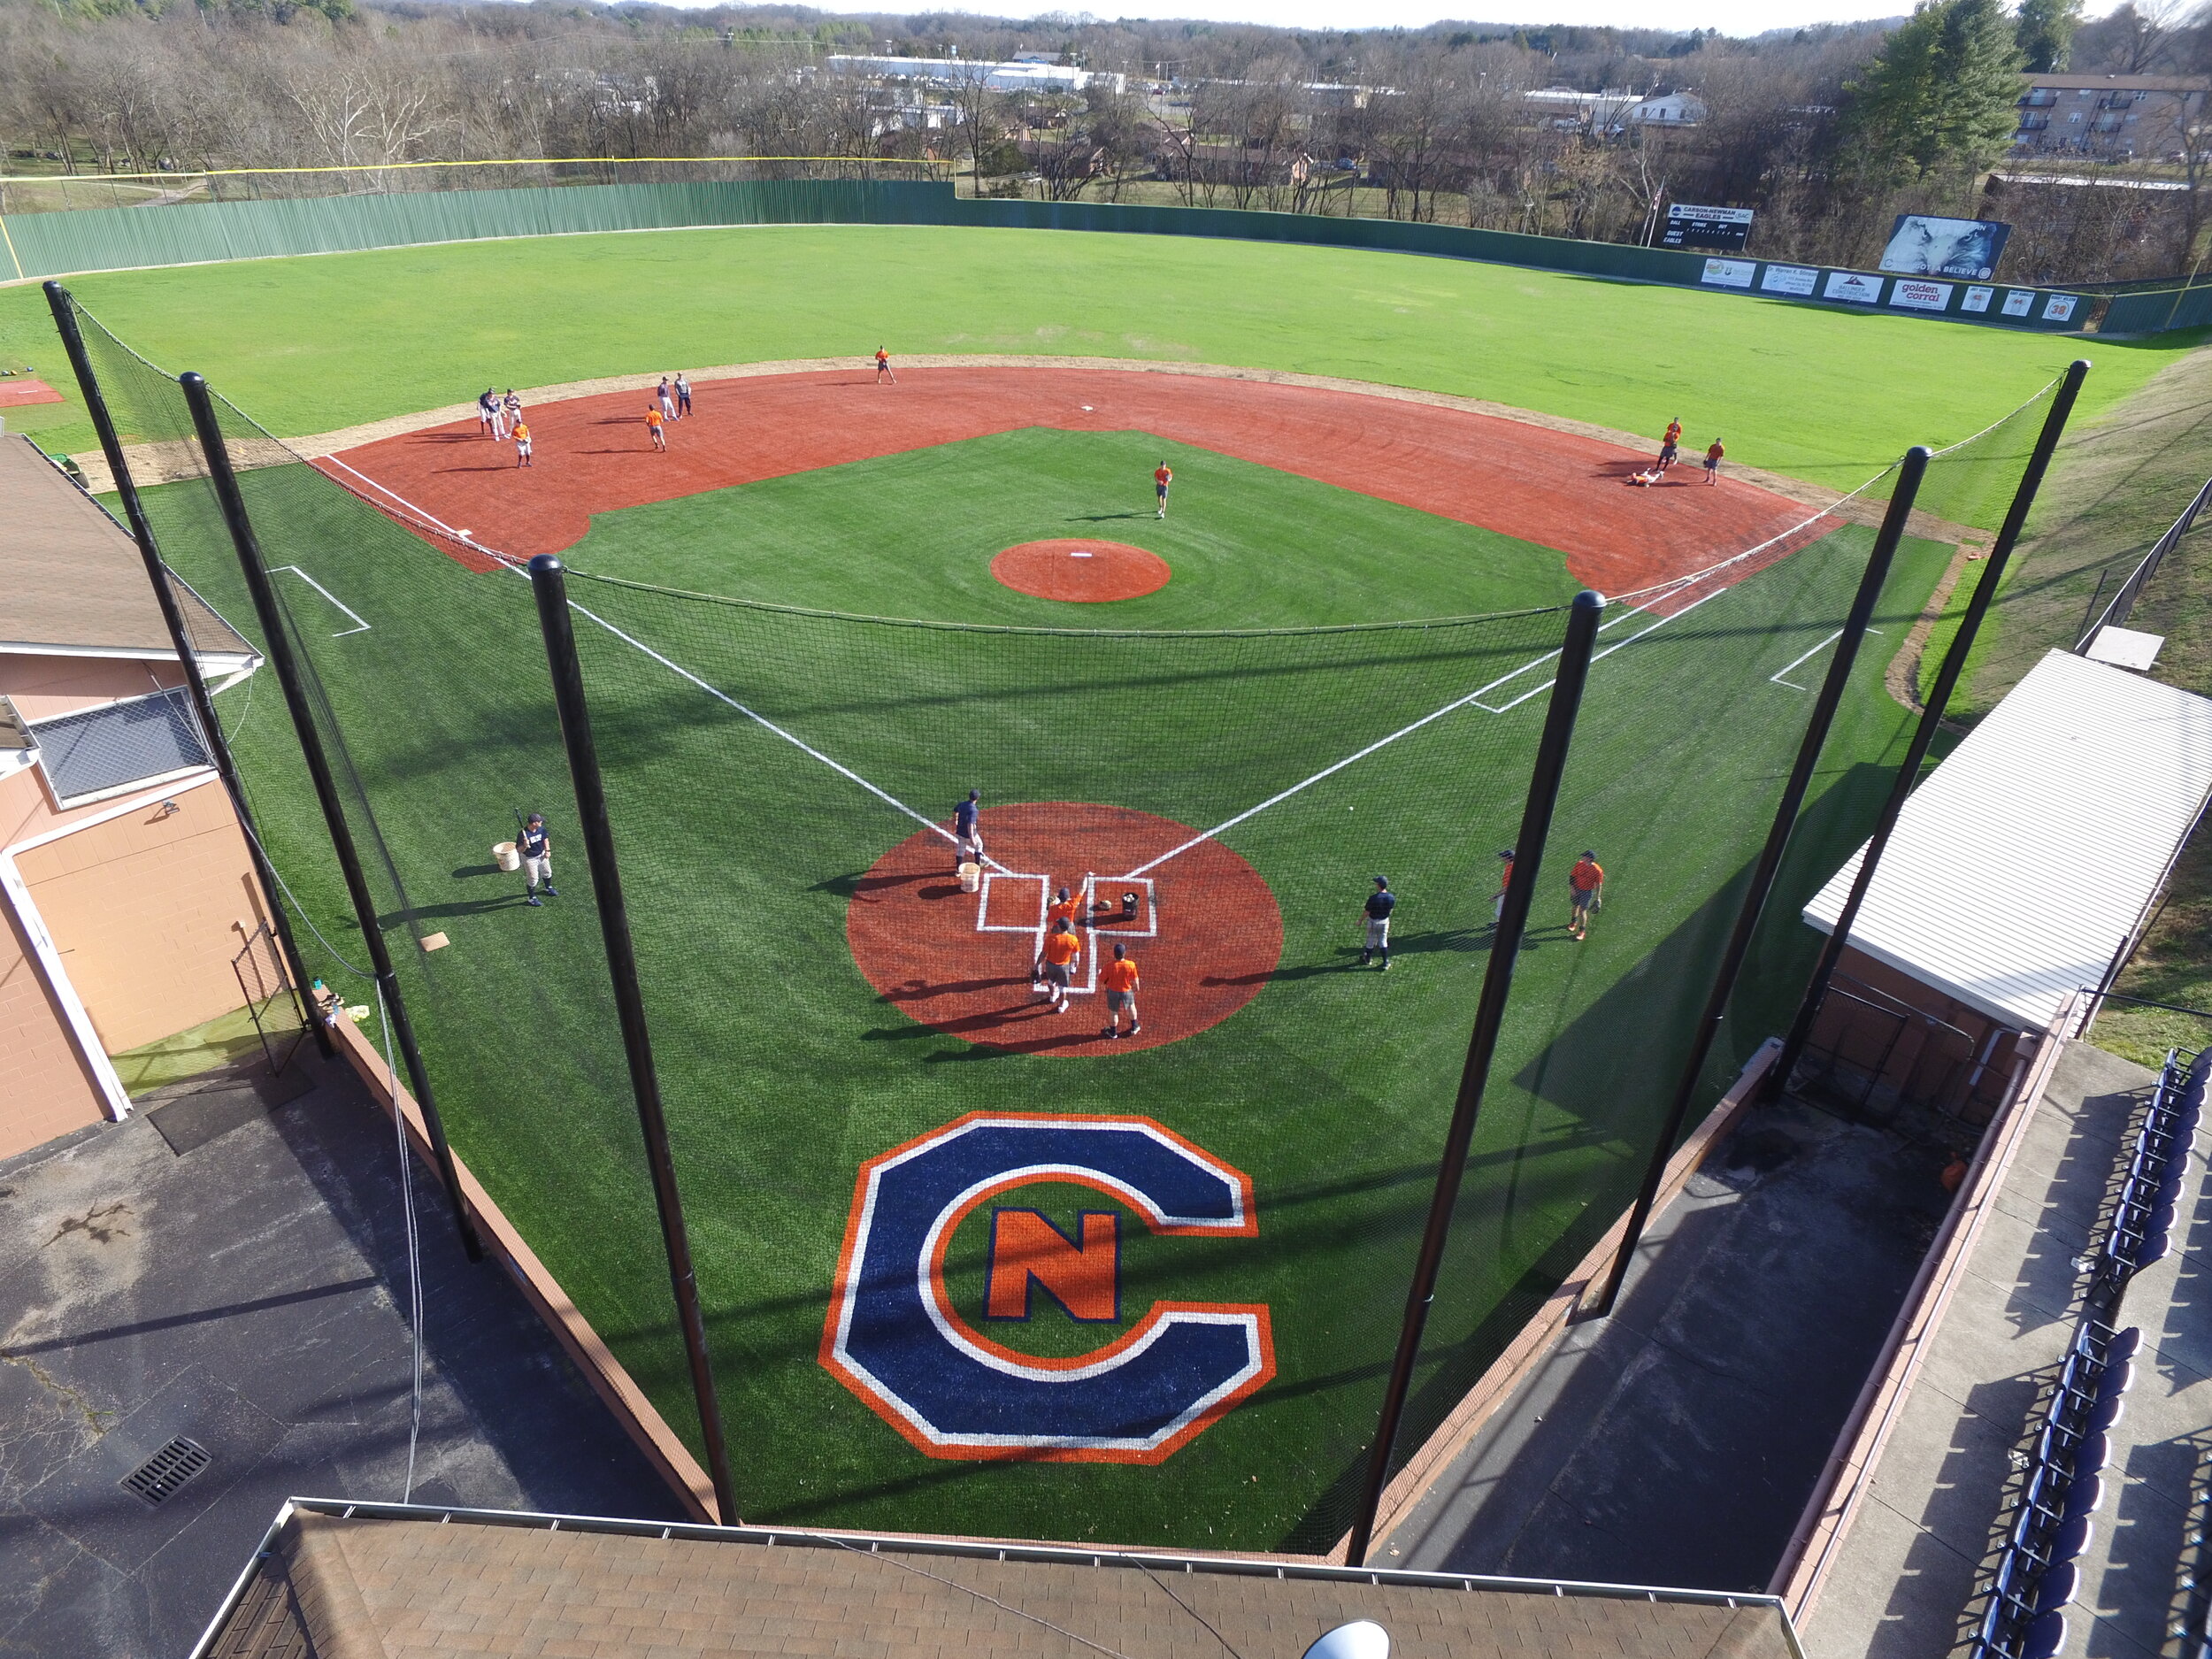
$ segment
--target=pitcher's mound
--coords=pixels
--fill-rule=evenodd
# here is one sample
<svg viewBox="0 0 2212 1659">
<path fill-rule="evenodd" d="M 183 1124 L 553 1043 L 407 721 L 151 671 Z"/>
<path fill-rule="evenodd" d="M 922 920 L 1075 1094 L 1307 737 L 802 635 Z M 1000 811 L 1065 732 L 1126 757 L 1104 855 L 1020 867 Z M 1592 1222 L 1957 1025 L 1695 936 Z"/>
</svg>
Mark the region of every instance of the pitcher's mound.
<svg viewBox="0 0 2212 1659">
<path fill-rule="evenodd" d="M 1120 542 L 1077 539 L 1058 539 L 1026 542 L 1006 549 L 995 557 L 990 566 L 993 576 L 1004 586 L 1033 596 L 1066 602 L 1092 603 L 1133 598 L 1153 593 L 1168 583 L 1172 572 L 1166 562 L 1149 550 Z"/>
<path fill-rule="evenodd" d="M 1256 995 L 1279 964 L 1283 937 L 1279 912 L 1267 884 L 1243 857 L 1179 823 L 1129 808 L 1053 802 L 990 807 L 982 815 L 987 879 L 980 893 L 962 893 L 955 875 L 953 844 L 936 831 L 923 830 L 890 849 L 860 881 L 848 907 L 848 941 L 857 965 L 873 987 L 915 1021 L 974 1043 L 1025 1053 L 1081 1056 L 1125 1053 L 1191 1037 L 1229 1018 Z M 1055 1014 L 1032 987 L 1046 906 L 1064 885 L 1079 904 L 1075 929 L 1081 944 L 1067 1012 Z M 1105 998 L 1095 971 L 1118 941 L 1139 967 L 1140 1035 L 1107 1041 Z M 1179 847 L 1186 849 L 1140 876 L 1129 875 Z"/>
</svg>

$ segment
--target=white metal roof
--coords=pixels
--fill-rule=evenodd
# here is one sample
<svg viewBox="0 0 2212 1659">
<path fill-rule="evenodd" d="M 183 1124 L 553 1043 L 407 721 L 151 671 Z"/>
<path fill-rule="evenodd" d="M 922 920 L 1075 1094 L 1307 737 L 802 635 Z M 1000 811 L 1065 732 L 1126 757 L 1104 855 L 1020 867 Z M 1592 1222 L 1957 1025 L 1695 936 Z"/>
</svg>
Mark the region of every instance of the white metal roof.
<svg viewBox="0 0 2212 1659">
<path fill-rule="evenodd" d="M 2044 1029 L 2078 987 L 2096 986 L 2151 900 L 2162 874 L 2212 793 L 2212 700 L 2065 653 L 2052 650 L 1909 797 L 1850 935 L 1855 948 L 2017 1029 Z M 1863 855 L 1863 846 L 1806 908 L 1803 918 L 1824 932 L 1832 932 Z"/>
<path fill-rule="evenodd" d="M 2090 660 L 2147 672 L 2154 665 L 2165 637 L 2108 625 L 2099 628 L 2083 654 Z"/>
</svg>

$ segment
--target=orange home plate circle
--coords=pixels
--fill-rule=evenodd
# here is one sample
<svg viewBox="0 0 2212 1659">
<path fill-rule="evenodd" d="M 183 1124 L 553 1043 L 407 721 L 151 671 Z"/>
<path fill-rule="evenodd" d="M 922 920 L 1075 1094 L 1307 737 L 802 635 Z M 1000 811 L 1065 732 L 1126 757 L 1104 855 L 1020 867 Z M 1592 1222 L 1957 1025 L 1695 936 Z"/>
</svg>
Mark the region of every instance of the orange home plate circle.
<svg viewBox="0 0 2212 1659">
<path fill-rule="evenodd" d="M 1165 560 L 1141 547 L 1112 541 L 1077 539 L 1034 541 L 1007 548 L 994 557 L 990 567 L 993 576 L 1004 586 L 1033 596 L 1066 602 L 1092 603 L 1134 598 L 1155 592 L 1168 582 L 1172 573 Z"/>
<path fill-rule="evenodd" d="M 1130 808 L 1051 802 L 990 807 L 981 816 L 988 878 L 981 893 L 961 892 L 950 841 L 933 829 L 917 833 L 887 852 L 858 883 L 848 906 L 847 935 L 855 961 L 872 987 L 916 1022 L 977 1044 L 1022 1053 L 1077 1057 L 1128 1053 L 1188 1038 L 1226 1019 L 1257 995 L 1279 962 L 1284 931 L 1270 887 L 1245 859 L 1215 841 L 1200 840 L 1138 879 L 1125 875 L 1197 837 L 1182 824 Z M 1081 944 L 1068 1012 L 1055 1015 L 1032 988 L 1044 906 L 1062 885 L 1087 906 L 1075 928 Z M 1118 941 L 1140 967 L 1140 1035 L 1105 1040 L 1106 1008 L 1093 960 L 1110 961 Z M 1134 918 L 1124 918 L 1124 894 L 1138 894 Z"/>
</svg>

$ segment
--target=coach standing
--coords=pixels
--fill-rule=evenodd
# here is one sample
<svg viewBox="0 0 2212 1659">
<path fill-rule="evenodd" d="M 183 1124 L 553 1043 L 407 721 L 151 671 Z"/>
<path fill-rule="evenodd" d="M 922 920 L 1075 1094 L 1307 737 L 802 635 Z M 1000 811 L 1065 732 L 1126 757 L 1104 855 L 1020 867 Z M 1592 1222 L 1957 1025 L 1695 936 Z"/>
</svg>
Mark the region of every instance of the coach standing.
<svg viewBox="0 0 2212 1659">
<path fill-rule="evenodd" d="M 518 846 L 527 882 L 526 899 L 528 904 L 534 907 L 542 905 L 537 893 L 541 881 L 547 895 L 558 896 L 551 880 L 549 840 L 542 814 L 533 813 L 529 817 L 518 838 Z"/>
<path fill-rule="evenodd" d="M 955 816 L 956 876 L 961 864 L 972 862 L 980 864 L 984 857 L 984 845 L 979 825 L 979 792 L 972 788 L 964 801 L 957 806 Z"/>
<path fill-rule="evenodd" d="M 1360 962 L 1362 966 L 1369 965 L 1371 957 L 1379 952 L 1381 971 L 1389 968 L 1389 936 L 1390 920 L 1397 897 L 1390 891 L 1387 878 L 1379 875 L 1373 879 L 1374 891 L 1367 896 L 1363 908 L 1364 926 L 1364 946 L 1361 952 Z"/>
</svg>

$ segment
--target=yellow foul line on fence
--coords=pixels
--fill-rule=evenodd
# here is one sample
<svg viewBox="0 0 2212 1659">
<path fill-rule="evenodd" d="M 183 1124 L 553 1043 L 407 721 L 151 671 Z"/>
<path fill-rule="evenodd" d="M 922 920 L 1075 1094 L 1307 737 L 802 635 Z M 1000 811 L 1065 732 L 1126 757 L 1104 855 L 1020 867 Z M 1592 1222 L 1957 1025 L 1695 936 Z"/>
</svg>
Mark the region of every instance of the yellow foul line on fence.
<svg viewBox="0 0 2212 1659">
<path fill-rule="evenodd" d="M 15 268 L 16 280 L 23 280 L 26 274 L 14 248 L 12 238 L 8 232 L 4 216 L 0 216 L 0 242 L 4 242 L 9 256 Z"/>
<path fill-rule="evenodd" d="M 920 158 L 846 156 L 770 156 L 741 155 L 665 157 L 558 157 L 441 160 L 276 168 L 238 168 L 88 174 L 0 175 L 0 185 L 93 183 L 146 180 L 180 180 L 234 176 L 367 173 L 456 167 L 664 165 L 711 163 L 829 163 L 845 165 L 951 167 L 951 161 Z"/>
</svg>

